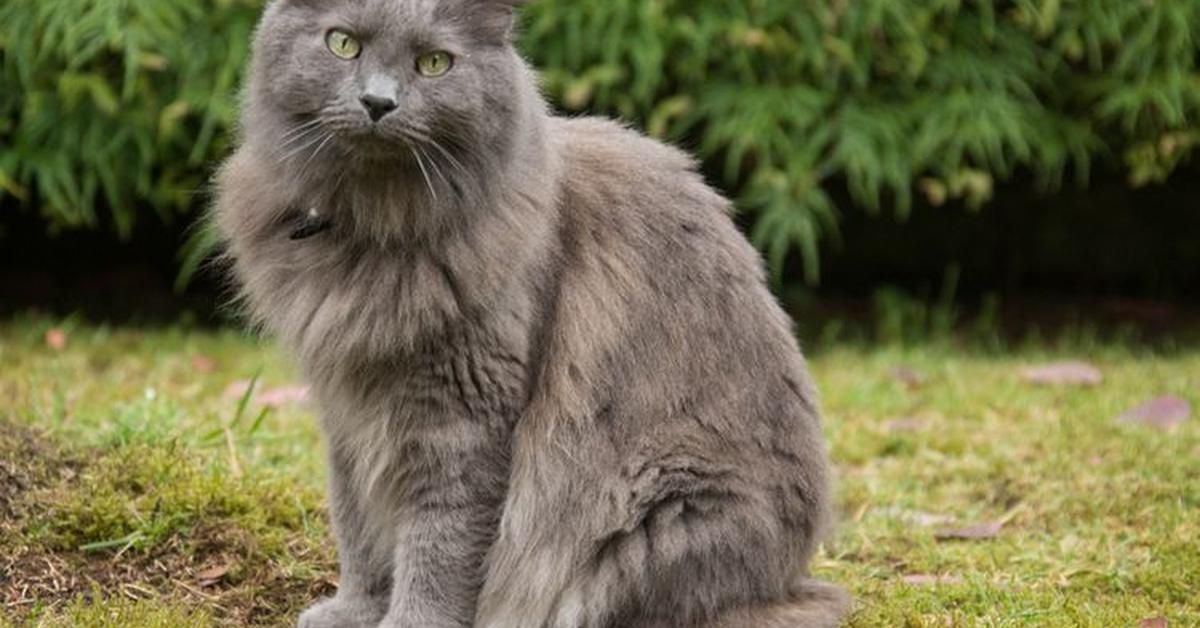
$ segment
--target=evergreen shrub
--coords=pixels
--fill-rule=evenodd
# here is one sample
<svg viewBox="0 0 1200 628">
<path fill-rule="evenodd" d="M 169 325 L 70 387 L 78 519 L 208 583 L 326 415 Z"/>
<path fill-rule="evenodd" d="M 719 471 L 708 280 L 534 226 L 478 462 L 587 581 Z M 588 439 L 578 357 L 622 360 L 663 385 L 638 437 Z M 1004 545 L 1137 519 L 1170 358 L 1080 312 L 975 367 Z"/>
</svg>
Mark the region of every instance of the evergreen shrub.
<svg viewBox="0 0 1200 628">
<path fill-rule="evenodd" d="M 697 152 L 754 221 L 753 235 L 778 271 L 789 253 L 800 252 L 810 280 L 818 278 L 820 241 L 837 235 L 838 216 L 851 208 L 835 202 L 831 189 L 845 189 L 853 206 L 905 216 L 918 196 L 936 205 L 957 201 L 973 208 L 987 202 L 997 184 L 1022 171 L 1049 191 L 1071 180 L 1085 185 L 1096 161 L 1120 165 L 1134 187 L 1163 181 L 1190 158 L 1200 141 L 1200 2 L 1193 0 L 540 0 L 524 10 L 522 47 L 544 71 L 545 91 L 567 113 L 610 113 Z M 119 234 L 128 234 L 145 211 L 167 217 L 195 210 L 204 197 L 195 194 L 229 145 L 238 79 L 260 3 L 256 0 L 3 0 L 0 11 L 0 193 L 37 208 L 53 228 L 93 227 L 103 223 L 95 208 L 106 207 Z"/>
</svg>

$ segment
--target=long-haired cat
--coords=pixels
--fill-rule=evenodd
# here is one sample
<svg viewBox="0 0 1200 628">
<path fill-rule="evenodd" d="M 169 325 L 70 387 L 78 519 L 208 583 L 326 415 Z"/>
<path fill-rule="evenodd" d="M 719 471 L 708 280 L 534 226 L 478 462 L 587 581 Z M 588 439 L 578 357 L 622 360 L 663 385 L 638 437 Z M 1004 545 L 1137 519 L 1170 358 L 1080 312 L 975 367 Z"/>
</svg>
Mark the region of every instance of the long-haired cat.
<svg viewBox="0 0 1200 628">
<path fill-rule="evenodd" d="M 339 593 L 301 616 L 303 627 L 658 628 L 750 628 L 834 626 L 841 618 L 845 598 L 836 588 L 808 578 L 808 563 L 827 526 L 830 489 L 817 398 L 787 318 L 766 289 L 760 260 L 728 217 L 729 203 L 703 183 L 688 156 L 612 122 L 551 116 L 536 87 L 536 77 L 511 46 L 514 0 L 273 0 L 257 32 L 238 149 L 218 176 L 217 220 L 250 312 L 296 354 L 319 403 L 329 456 L 331 511 L 342 567 Z"/>
</svg>

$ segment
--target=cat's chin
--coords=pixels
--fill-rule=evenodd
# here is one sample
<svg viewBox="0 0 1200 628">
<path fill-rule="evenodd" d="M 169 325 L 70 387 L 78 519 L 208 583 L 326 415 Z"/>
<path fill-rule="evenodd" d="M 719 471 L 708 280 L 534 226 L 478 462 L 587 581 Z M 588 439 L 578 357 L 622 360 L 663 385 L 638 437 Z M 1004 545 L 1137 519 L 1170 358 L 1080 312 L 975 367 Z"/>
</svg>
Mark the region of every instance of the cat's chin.
<svg viewBox="0 0 1200 628">
<path fill-rule="evenodd" d="M 412 161 L 411 148 L 403 141 L 391 138 L 375 133 L 362 133 L 340 138 L 339 144 L 345 153 L 353 156 L 357 161 L 373 164 L 386 164 Z"/>
</svg>

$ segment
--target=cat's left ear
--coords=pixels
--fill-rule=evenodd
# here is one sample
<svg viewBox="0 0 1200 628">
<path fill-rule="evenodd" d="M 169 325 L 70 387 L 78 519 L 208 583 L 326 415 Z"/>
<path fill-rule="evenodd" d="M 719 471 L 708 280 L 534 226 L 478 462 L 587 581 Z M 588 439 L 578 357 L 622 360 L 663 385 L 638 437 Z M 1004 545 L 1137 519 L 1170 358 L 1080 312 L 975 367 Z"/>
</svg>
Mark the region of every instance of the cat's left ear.
<svg viewBox="0 0 1200 628">
<path fill-rule="evenodd" d="M 489 38 L 506 41 L 511 37 L 514 25 L 516 8 L 522 5 L 529 4 L 531 0 L 466 0 L 473 10 L 474 16 L 473 22 L 478 26 L 479 35 Z"/>
</svg>

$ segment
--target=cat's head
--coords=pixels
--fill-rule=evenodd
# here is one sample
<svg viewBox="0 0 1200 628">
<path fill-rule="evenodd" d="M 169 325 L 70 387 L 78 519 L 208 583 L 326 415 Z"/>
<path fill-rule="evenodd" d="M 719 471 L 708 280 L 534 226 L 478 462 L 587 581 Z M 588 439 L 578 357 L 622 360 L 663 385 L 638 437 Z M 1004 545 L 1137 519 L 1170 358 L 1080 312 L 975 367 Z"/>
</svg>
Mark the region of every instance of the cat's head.
<svg viewBox="0 0 1200 628">
<path fill-rule="evenodd" d="M 277 159 L 306 164 L 336 156 L 359 163 L 403 162 L 424 167 L 420 159 L 443 162 L 447 168 L 483 151 L 497 151 L 510 142 L 515 118 L 521 114 L 521 96 L 531 90 L 532 78 L 510 43 L 515 7 L 523 0 L 274 0 L 268 7 L 256 36 L 245 127 L 258 141 L 272 143 Z"/>
</svg>

